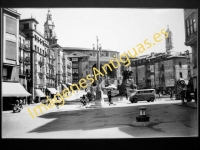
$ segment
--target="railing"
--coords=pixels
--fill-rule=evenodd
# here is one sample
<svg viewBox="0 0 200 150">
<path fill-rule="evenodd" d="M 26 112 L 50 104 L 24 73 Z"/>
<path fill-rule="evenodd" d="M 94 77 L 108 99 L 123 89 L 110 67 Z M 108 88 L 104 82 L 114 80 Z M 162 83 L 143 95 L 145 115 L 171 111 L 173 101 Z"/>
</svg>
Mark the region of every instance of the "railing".
<svg viewBox="0 0 200 150">
<path fill-rule="evenodd" d="M 49 73 L 46 73 L 46 77 L 49 78 Z"/>
<path fill-rule="evenodd" d="M 72 67 L 69 65 L 67 65 L 67 68 L 70 69 Z"/>
<path fill-rule="evenodd" d="M 24 58 L 23 57 L 19 57 L 19 61 L 21 64 L 24 60 Z"/>
<path fill-rule="evenodd" d="M 49 78 L 55 78 L 55 75 L 51 74 L 49 74 Z"/>
<path fill-rule="evenodd" d="M 62 74 L 65 78 L 66 74 L 65 73 Z"/>
<path fill-rule="evenodd" d="M 49 87 L 54 87 L 55 85 L 56 84 L 50 83 L 45 84 Z"/>
<path fill-rule="evenodd" d="M 26 71 L 22 70 L 19 70 L 19 74 L 22 75 L 26 75 Z"/>
<path fill-rule="evenodd" d="M 44 78 L 43 77 L 44 74 L 40 72 L 38 74 L 40 78 Z"/>
<path fill-rule="evenodd" d="M 52 69 L 54 69 L 54 66 L 51 64 L 49 64 L 49 68 Z"/>
<path fill-rule="evenodd" d="M 44 65 L 44 61 L 38 61 L 38 63 L 41 67 L 42 66 Z"/>
</svg>

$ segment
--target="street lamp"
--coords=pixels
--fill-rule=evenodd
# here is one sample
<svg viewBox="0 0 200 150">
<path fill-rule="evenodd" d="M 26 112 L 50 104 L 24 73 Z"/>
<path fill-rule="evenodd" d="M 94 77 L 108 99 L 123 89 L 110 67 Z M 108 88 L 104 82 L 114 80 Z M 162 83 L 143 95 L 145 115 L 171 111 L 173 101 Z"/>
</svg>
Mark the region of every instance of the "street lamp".
<svg viewBox="0 0 200 150">
<path fill-rule="evenodd" d="M 97 77 L 97 82 L 96 97 L 95 104 L 96 106 L 100 106 L 104 105 L 103 92 L 101 91 L 100 84 L 100 77 Z M 100 58 L 101 56 L 100 57 L 101 48 L 101 44 L 98 44 L 99 38 L 98 40 L 98 36 L 96 37 L 97 39 L 97 69 L 100 70 Z M 95 47 L 93 43 L 93 48 L 95 51 Z"/>
</svg>

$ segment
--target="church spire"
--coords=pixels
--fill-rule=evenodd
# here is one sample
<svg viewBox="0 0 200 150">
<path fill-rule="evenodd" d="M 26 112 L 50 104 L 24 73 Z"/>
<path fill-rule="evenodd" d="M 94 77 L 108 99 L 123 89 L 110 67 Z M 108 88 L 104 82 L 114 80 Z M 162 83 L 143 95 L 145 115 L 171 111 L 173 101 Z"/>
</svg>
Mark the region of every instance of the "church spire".
<svg viewBox="0 0 200 150">
<path fill-rule="evenodd" d="M 44 25 L 44 33 L 45 39 L 46 39 L 51 43 L 55 43 L 52 41 L 58 41 L 56 39 L 55 30 L 55 26 L 53 21 L 52 20 L 52 15 L 49 9 L 48 9 L 46 21 Z"/>
<path fill-rule="evenodd" d="M 172 33 L 169 28 L 169 25 L 167 25 L 167 29 L 166 32 L 168 33 L 168 37 L 165 39 L 166 51 L 167 53 L 171 53 L 173 50 L 172 49 L 174 48 L 173 45 Z"/>
</svg>

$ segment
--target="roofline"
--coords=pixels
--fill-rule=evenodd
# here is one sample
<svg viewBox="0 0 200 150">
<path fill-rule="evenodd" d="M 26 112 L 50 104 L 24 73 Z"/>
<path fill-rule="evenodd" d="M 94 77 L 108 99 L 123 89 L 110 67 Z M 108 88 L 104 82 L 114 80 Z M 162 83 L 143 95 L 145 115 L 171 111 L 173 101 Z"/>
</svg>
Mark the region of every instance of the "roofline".
<svg viewBox="0 0 200 150">
<path fill-rule="evenodd" d="M 29 18 L 27 19 L 22 19 L 18 20 L 21 22 L 28 21 L 34 21 L 38 24 L 40 23 L 34 18 Z"/>
<path fill-rule="evenodd" d="M 154 89 L 139 89 L 136 91 L 140 91 L 149 90 L 156 90 Z"/>
<path fill-rule="evenodd" d="M 79 50 L 79 51 L 83 50 L 94 51 L 93 49 L 87 48 L 71 47 L 62 47 L 63 50 Z M 108 51 L 117 52 L 120 53 L 117 51 L 115 51 L 107 49 L 103 49 L 100 51 Z"/>
</svg>

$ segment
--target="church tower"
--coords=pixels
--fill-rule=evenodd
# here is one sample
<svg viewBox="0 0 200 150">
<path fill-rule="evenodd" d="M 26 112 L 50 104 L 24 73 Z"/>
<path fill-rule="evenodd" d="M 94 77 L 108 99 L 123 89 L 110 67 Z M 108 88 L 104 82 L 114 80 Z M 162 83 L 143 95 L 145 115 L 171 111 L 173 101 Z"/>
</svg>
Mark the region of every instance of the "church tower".
<svg viewBox="0 0 200 150">
<path fill-rule="evenodd" d="M 45 39 L 49 41 L 50 44 L 57 44 L 57 41 L 55 31 L 55 26 L 53 21 L 52 20 L 52 16 L 50 12 L 50 10 L 48 10 L 46 21 L 44 24 L 44 35 Z"/>
<path fill-rule="evenodd" d="M 167 30 L 166 31 L 168 34 L 168 38 L 165 39 L 166 51 L 169 55 L 170 54 L 173 52 L 173 48 L 172 37 L 172 33 L 169 29 L 169 26 L 167 26 Z"/>
</svg>

